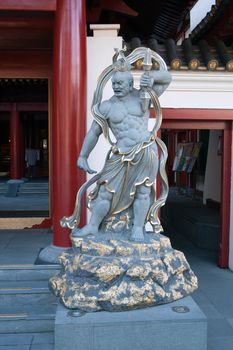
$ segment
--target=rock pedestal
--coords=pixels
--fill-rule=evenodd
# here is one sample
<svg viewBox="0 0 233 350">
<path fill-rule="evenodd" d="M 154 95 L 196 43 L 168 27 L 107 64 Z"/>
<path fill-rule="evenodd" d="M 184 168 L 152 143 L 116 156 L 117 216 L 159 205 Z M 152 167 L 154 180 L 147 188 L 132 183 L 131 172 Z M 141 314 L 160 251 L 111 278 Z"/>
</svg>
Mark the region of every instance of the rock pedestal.
<svg viewBox="0 0 233 350">
<path fill-rule="evenodd" d="M 160 234 L 146 233 L 144 242 L 140 243 L 129 241 L 129 233 L 110 233 L 104 232 L 95 237 L 72 238 L 73 248 L 63 253 L 59 258 L 62 266 L 61 271 L 58 275 L 51 278 L 49 283 L 52 291 L 59 297 L 62 304 L 70 309 L 78 309 L 85 312 L 90 312 L 103 310 L 108 311 L 122 311 L 148 307 L 168 303 L 180 299 L 194 291 L 197 287 L 197 280 L 182 252 L 173 249 L 168 238 Z"/>
</svg>

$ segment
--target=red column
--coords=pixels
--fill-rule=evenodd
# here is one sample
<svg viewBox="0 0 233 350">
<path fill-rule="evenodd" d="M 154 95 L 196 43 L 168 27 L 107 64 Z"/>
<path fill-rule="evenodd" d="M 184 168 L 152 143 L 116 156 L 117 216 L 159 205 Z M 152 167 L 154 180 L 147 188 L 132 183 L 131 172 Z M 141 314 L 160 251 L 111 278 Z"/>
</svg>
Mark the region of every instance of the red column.
<svg viewBox="0 0 233 350">
<path fill-rule="evenodd" d="M 221 227 L 220 248 L 218 262 L 219 266 L 223 268 L 227 268 L 229 263 L 229 240 L 230 232 L 229 234 L 230 224 L 230 202 L 231 190 L 230 192 L 231 186 L 231 150 L 232 136 L 231 123 L 228 123 L 227 127 L 223 130 L 222 151 L 222 162 L 221 185 L 221 208 L 220 212 L 221 220 Z"/>
<path fill-rule="evenodd" d="M 52 192 L 53 220 L 54 234 L 53 245 L 61 247 L 68 247 L 70 244 L 69 238 L 70 230 L 61 228 L 60 223 L 60 219 L 64 216 L 70 215 L 73 211 L 77 189 L 82 185 L 85 180 L 85 176 L 84 172 L 77 169 L 76 161 L 81 148 L 85 133 L 86 105 L 86 33 L 85 0 L 57 0 L 57 6 L 55 23 L 54 44 L 54 68 L 53 101 L 52 132 Z M 85 215 L 85 210 L 84 213 L 83 220 Z"/>
<path fill-rule="evenodd" d="M 10 167 L 10 175 L 11 179 L 20 179 L 22 175 L 21 168 L 21 157 L 22 151 L 21 146 L 22 148 L 21 141 L 21 127 L 19 113 L 17 109 L 17 105 L 14 103 L 12 106 L 10 120 L 10 156 L 11 160 Z"/>
</svg>

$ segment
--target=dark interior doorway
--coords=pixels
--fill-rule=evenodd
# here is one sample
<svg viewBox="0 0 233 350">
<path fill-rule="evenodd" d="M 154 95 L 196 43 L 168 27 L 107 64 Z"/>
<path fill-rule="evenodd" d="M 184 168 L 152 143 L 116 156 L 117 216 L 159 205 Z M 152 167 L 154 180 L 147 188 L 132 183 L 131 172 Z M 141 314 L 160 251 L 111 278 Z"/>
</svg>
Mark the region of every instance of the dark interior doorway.
<svg viewBox="0 0 233 350">
<path fill-rule="evenodd" d="M 19 120 L 18 124 L 20 131 L 20 140 L 17 145 L 17 151 L 20 155 L 21 166 L 20 177 L 27 177 L 28 173 L 28 163 L 24 158 L 29 149 L 35 149 L 38 154 L 36 164 L 37 171 L 32 173 L 34 177 L 48 177 L 49 173 L 48 167 L 49 149 L 48 111 L 48 79 L 0 79 L 0 177 L 11 178 L 11 162 L 15 154 L 11 152 L 11 143 L 15 140 L 11 140 L 12 136 L 11 123 L 12 117 L 11 115 L 14 108 L 17 110 Z"/>
<path fill-rule="evenodd" d="M 198 225 L 204 227 L 204 232 L 199 231 L 200 241 L 195 243 L 201 245 L 205 242 L 208 248 L 213 248 L 212 243 L 217 244 L 217 258 L 219 266 L 224 267 L 228 267 L 229 251 L 229 231 L 230 209 L 230 195 L 229 191 L 230 185 L 231 161 L 231 124 L 227 122 L 213 120 L 191 121 L 187 120 L 183 122 L 179 120 L 170 122 L 168 119 L 163 126 L 164 139 L 168 146 L 169 160 L 167 168 L 170 186 L 174 189 L 172 203 L 170 210 L 173 216 L 173 221 L 179 225 L 180 221 L 179 215 L 174 214 L 176 210 L 183 217 L 188 206 L 188 202 L 184 200 L 187 194 L 187 200 L 191 200 L 190 209 L 191 215 L 187 214 L 189 224 L 187 225 L 187 219 L 182 231 L 189 235 L 191 240 L 198 237 L 194 237 L 193 228 Z M 176 152 L 176 147 L 177 143 L 196 141 L 202 141 L 202 151 L 199 155 L 191 174 L 186 174 L 181 172 L 178 176 L 176 172 L 172 172 L 172 169 Z M 210 211 L 214 211 L 212 225 L 219 226 L 218 233 L 214 238 L 209 231 L 204 237 L 203 233 L 208 231 L 208 227 L 204 226 L 202 220 L 203 211 L 192 207 L 194 198 L 204 201 L 204 207 Z M 174 194 L 176 197 L 179 187 L 181 190 L 179 195 L 183 194 L 181 207 L 178 210 L 178 205 L 174 203 Z M 212 188 L 215 192 L 215 196 L 209 196 L 206 185 Z M 206 154 L 210 148 L 212 152 L 212 158 L 210 162 Z M 163 211 L 162 215 L 162 219 L 166 219 L 167 212 Z M 208 181 L 204 181 L 207 175 L 207 164 L 209 169 Z M 197 214 L 196 218 L 192 216 L 196 209 Z M 218 185 L 214 188 L 213 180 Z M 193 139 L 187 138 L 183 138 L 191 135 Z M 207 218 L 207 221 L 211 227 L 211 222 Z M 208 110 L 205 114 L 209 117 Z M 218 173 L 216 165 L 218 162 Z M 181 139 L 178 138 L 180 133 Z M 205 163 L 206 169 L 204 174 Z M 208 142 L 208 150 L 206 146 Z M 212 162 L 212 165 L 208 164 Z"/>
<path fill-rule="evenodd" d="M 0 202 L 0 217 L 45 216 L 49 216 L 49 146 L 48 79 L 5 79 L 0 79 L 0 196 L 4 198 Z M 6 180 L 16 180 L 21 181 L 13 195 L 10 190 L 10 185 Z"/>
</svg>

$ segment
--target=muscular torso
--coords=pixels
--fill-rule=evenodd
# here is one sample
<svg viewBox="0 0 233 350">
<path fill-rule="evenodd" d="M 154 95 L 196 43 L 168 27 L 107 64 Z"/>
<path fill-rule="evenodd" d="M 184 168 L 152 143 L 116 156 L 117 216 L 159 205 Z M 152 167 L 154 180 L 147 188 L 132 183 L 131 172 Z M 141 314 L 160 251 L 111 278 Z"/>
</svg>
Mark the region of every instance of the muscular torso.
<svg viewBox="0 0 233 350">
<path fill-rule="evenodd" d="M 126 97 L 127 98 L 120 99 L 114 96 L 107 102 L 108 104 L 106 111 L 105 118 L 106 118 L 110 128 L 114 135 L 117 141 L 116 145 L 122 150 L 127 150 L 139 143 L 148 140 L 150 136 L 150 132 L 148 131 L 148 127 L 149 111 L 144 112 L 142 108 L 142 104 L 140 98 L 135 93 Z"/>
</svg>

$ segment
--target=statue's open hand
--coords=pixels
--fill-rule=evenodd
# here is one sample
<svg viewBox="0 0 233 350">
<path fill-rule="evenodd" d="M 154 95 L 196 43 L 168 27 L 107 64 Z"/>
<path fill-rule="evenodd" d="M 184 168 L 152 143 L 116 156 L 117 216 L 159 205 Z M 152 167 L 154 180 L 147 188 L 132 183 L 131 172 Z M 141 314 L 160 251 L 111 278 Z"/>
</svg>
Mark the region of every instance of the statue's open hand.
<svg viewBox="0 0 233 350">
<path fill-rule="evenodd" d="M 154 81 L 154 79 L 145 72 L 144 75 L 143 73 L 140 79 L 140 87 L 150 87 L 150 89 L 153 85 Z"/>
<path fill-rule="evenodd" d="M 79 156 L 78 160 L 77 161 L 77 166 L 81 169 L 82 169 L 90 174 L 92 174 L 96 173 L 96 171 L 91 169 L 88 164 L 87 159 L 85 157 Z"/>
</svg>

